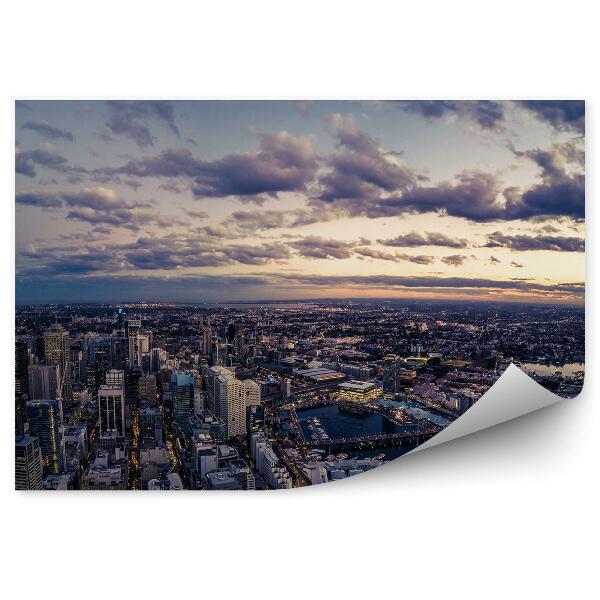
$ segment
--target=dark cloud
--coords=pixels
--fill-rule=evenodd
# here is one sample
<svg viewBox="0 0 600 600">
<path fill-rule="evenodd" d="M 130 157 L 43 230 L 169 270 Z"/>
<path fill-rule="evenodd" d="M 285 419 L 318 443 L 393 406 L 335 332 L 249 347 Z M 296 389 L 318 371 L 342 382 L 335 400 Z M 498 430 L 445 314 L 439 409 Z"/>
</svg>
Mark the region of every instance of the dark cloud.
<svg viewBox="0 0 600 600">
<path fill-rule="evenodd" d="M 441 100 L 411 100 L 396 102 L 407 112 L 418 114 L 429 119 L 438 119 L 443 117 L 456 115 L 474 121 L 484 129 L 495 130 L 502 127 L 504 119 L 504 109 L 502 103 L 490 100 L 465 101 Z"/>
<path fill-rule="evenodd" d="M 84 244 L 77 246 L 49 246 L 20 251 L 20 258 L 34 260 L 34 265 L 20 269 L 20 276 L 35 276 L 79 274 L 137 269 L 148 271 L 153 270 L 162 270 L 171 271 L 183 268 L 214 267 L 238 264 L 251 265 L 264 265 L 272 262 L 285 260 L 291 256 L 290 249 L 283 243 L 265 243 L 258 245 L 249 245 L 239 244 L 227 245 L 182 234 L 171 234 L 160 237 L 140 237 L 133 242 L 122 244 Z M 93 238 L 82 236 L 78 240 L 90 242 Z M 111 212 L 105 219 L 113 217 Z M 104 216 L 98 215 L 98 219 L 102 220 Z"/>
<path fill-rule="evenodd" d="M 269 263 L 273 261 L 280 261 L 289 258 L 291 254 L 290 250 L 287 245 L 280 243 L 271 243 L 257 246 L 245 245 L 234 245 L 221 247 L 220 251 L 233 261 L 244 264 L 255 265 L 261 265 Z"/>
<path fill-rule="evenodd" d="M 411 255 L 399 253 L 394 254 L 369 247 L 358 247 L 353 248 L 353 252 L 361 256 L 376 259 L 397 262 L 405 261 L 417 264 L 430 264 L 434 262 L 435 257 L 422 255 Z"/>
<path fill-rule="evenodd" d="M 306 258 L 323 259 L 335 258 L 338 259 L 345 259 L 350 257 L 352 248 L 355 245 L 354 242 L 349 242 L 331 239 L 327 239 L 317 236 L 308 236 L 297 241 L 288 243 L 291 247 L 298 251 L 300 255 Z"/>
<path fill-rule="evenodd" d="M 278 192 L 293 191 L 306 191 L 306 186 L 313 178 L 317 168 L 316 152 L 310 139 L 297 137 L 286 132 L 279 132 L 274 134 L 257 132 L 260 142 L 260 150 L 256 152 L 234 153 L 215 161 L 204 161 L 197 158 L 187 149 L 172 149 L 163 151 L 157 156 L 133 160 L 118 169 L 103 169 L 105 174 L 122 174 L 140 177 L 189 178 L 195 197 L 204 198 L 235 196 L 243 200 L 262 202 L 265 196 L 275 196 Z"/>
<path fill-rule="evenodd" d="M 44 208 L 58 208 L 62 206 L 62 202 L 61 199 L 52 194 L 42 192 L 32 193 L 20 192 L 22 193 L 17 193 L 15 199 L 17 204 L 33 206 Z"/>
<path fill-rule="evenodd" d="M 66 215 L 66 219 L 89 223 L 97 227 L 110 225 L 114 227 L 123 227 L 134 231 L 143 226 L 152 226 L 169 227 L 177 224 L 182 225 L 185 221 L 167 217 L 155 210 L 149 210 L 152 205 L 146 202 L 129 202 L 118 196 L 112 189 L 99 187 L 80 190 L 52 193 L 35 193 L 17 194 L 16 203 L 47 208 L 57 209 L 64 206 L 69 209 Z"/>
<path fill-rule="evenodd" d="M 400 235 L 391 239 L 379 239 L 378 242 L 385 246 L 404 247 L 435 246 L 458 248 L 467 248 L 469 244 L 468 240 L 461 238 L 452 238 L 440 232 L 416 232 L 414 231 L 409 233 Z"/>
<path fill-rule="evenodd" d="M 271 276 L 273 280 L 292 281 L 300 284 L 333 287 L 355 286 L 360 287 L 366 286 L 384 288 L 426 288 L 430 289 L 469 288 L 480 289 L 484 288 L 505 289 L 511 289 L 527 292 L 535 290 L 554 292 L 560 291 L 580 294 L 584 292 L 584 283 L 562 283 L 550 285 L 481 278 L 449 277 L 419 276 L 375 275 L 338 276 L 332 275 L 291 274 L 279 273 Z"/>
<path fill-rule="evenodd" d="M 140 188 L 142 184 L 138 181 L 134 180 L 123 180 L 123 182 L 122 183 L 126 185 L 135 191 Z"/>
<path fill-rule="evenodd" d="M 147 121 L 149 117 L 154 117 L 166 124 L 171 131 L 179 137 L 180 133 L 175 123 L 173 103 L 166 101 L 107 101 L 109 115 L 106 125 L 109 132 L 116 135 L 122 135 L 131 139 L 142 149 L 153 145 L 154 138 L 151 134 Z"/>
<path fill-rule="evenodd" d="M 15 170 L 17 174 L 21 174 L 30 177 L 36 177 L 36 166 L 54 169 L 60 171 L 64 171 L 68 162 L 66 158 L 57 153 L 52 147 L 48 146 L 28 151 L 22 151 L 17 148 L 15 159 Z"/>
<path fill-rule="evenodd" d="M 158 188 L 162 190 L 167 191 L 174 193 L 180 194 L 189 191 L 182 185 L 181 185 L 175 181 L 167 181 L 159 184 Z"/>
<path fill-rule="evenodd" d="M 501 263 L 501 261 L 495 257 L 494 256 L 490 256 L 489 260 L 492 265 L 493 265 Z"/>
<path fill-rule="evenodd" d="M 250 232 L 278 228 L 286 226 L 286 218 L 287 214 L 285 211 L 269 210 L 264 211 L 236 211 L 232 213 L 226 223 L 230 224 L 245 232 Z"/>
<path fill-rule="evenodd" d="M 334 204 L 344 209 L 352 216 L 360 214 L 364 209 L 365 204 L 377 202 L 383 194 L 404 190 L 416 185 L 418 179 L 414 172 L 405 166 L 391 153 L 384 152 L 373 138 L 364 132 L 360 131 L 351 117 L 345 118 L 338 114 L 334 114 L 327 118 L 338 146 L 341 151 L 327 158 L 326 163 L 330 170 L 320 180 L 321 191 L 316 200 Z"/>
<path fill-rule="evenodd" d="M 537 284 L 523 280 L 511 281 L 477 278 L 420 276 L 412 277 L 385 275 L 342 276 L 304 275 L 289 273 L 230 275 L 195 274 L 191 275 L 147 276 L 123 274 L 116 277 L 96 275 L 94 271 L 88 275 L 67 274 L 57 277 L 51 277 L 26 273 L 17 274 L 16 291 L 16 303 L 72 301 L 76 289 L 78 298 L 82 301 L 138 301 L 140 297 L 152 298 L 158 301 L 199 301 L 206 297 L 220 300 L 245 298 L 262 299 L 268 298 L 285 288 L 290 299 L 301 293 L 322 297 L 323 290 L 354 289 L 358 295 L 365 289 L 390 291 L 418 290 L 423 292 L 480 296 L 483 291 L 497 291 L 507 294 L 529 295 L 543 300 L 548 296 L 559 296 L 566 302 L 582 302 L 584 291 L 584 283 Z"/>
<path fill-rule="evenodd" d="M 54 127 L 45 121 L 32 120 L 25 123 L 21 126 L 21 129 L 27 129 L 33 131 L 39 135 L 50 140 L 63 139 L 72 142 L 74 141 L 74 136 L 70 131 Z"/>
<path fill-rule="evenodd" d="M 441 258 L 441 261 L 445 264 L 450 266 L 454 266 L 458 267 L 463 265 L 464 261 L 468 259 L 468 257 L 464 255 L 452 255 L 446 256 Z"/>
<path fill-rule="evenodd" d="M 515 261 L 511 261 L 510 265 L 516 268 L 523 268 L 524 266 L 524 265 Z"/>
<path fill-rule="evenodd" d="M 499 231 L 487 235 L 488 241 L 485 245 L 487 247 L 502 247 L 517 251 L 524 251 L 545 250 L 561 252 L 585 252 L 585 243 L 584 239 L 574 237 L 543 235 L 532 236 L 523 234 L 515 235 L 506 235 Z"/>
<path fill-rule="evenodd" d="M 522 101 L 517 101 L 519 105 L 532 113 L 540 120 L 547 123 L 559 131 L 570 130 L 583 134 L 585 129 L 585 102 L 581 100 L 526 100 Z"/>
<path fill-rule="evenodd" d="M 208 214 L 208 213 L 204 211 L 192 210 L 186 210 L 186 212 L 190 217 L 194 218 L 203 219 L 207 219 L 209 215 Z"/>
</svg>

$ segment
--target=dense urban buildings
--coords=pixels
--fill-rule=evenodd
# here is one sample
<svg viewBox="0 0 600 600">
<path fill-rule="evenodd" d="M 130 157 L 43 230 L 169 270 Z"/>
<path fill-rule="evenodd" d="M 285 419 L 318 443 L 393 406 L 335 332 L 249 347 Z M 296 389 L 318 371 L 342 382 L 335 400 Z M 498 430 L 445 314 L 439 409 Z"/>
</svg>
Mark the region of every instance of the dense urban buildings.
<svg viewBox="0 0 600 600">
<path fill-rule="evenodd" d="M 42 101 L 16 103 L 15 176 L 15 437 L 26 449 L 26 472 L 35 472 L 35 442 L 39 446 L 45 490 L 279 489 L 338 480 L 370 470 L 421 445 L 471 408 L 513 362 L 559 396 L 575 396 L 583 385 L 585 272 L 585 103 L 577 100 L 531 101 L 307 101 Z"/>
<path fill-rule="evenodd" d="M 253 490 L 287 488 L 339 480 L 371 469 L 405 453 L 437 433 L 471 407 L 513 362 L 550 390 L 564 396 L 575 396 L 582 388 L 584 365 L 584 312 L 579 307 L 489 303 L 368 300 L 211 305 L 137 304 L 120 306 L 83 304 L 18 307 L 16 317 L 15 485 L 17 489 L 160 490 L 201 489 Z"/>
</svg>

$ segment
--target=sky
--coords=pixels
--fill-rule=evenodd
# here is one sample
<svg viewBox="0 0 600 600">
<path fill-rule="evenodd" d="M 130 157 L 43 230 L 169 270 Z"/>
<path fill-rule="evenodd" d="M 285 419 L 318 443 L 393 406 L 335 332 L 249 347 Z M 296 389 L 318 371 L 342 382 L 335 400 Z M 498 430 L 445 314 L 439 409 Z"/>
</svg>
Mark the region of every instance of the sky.
<svg viewBox="0 0 600 600">
<path fill-rule="evenodd" d="M 584 228 L 585 208 L 584 103 L 580 101 L 457 101 L 453 100 L 401 101 L 17 101 L 15 107 L 15 200 L 16 304 L 73 302 L 217 302 L 332 298 L 418 298 L 582 304 L 584 296 Z"/>
</svg>

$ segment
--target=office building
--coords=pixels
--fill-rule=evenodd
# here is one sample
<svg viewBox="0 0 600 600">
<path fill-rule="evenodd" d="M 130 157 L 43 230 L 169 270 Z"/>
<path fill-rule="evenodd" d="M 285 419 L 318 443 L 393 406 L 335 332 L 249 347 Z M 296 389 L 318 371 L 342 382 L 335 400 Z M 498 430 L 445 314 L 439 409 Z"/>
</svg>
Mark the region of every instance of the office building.
<svg viewBox="0 0 600 600">
<path fill-rule="evenodd" d="M 173 415 L 173 421 L 177 431 L 178 435 L 182 436 L 186 434 L 189 417 L 193 414 L 194 408 L 194 379 L 192 375 L 180 372 L 175 372 L 172 376 L 172 384 L 171 389 L 172 393 Z"/>
<path fill-rule="evenodd" d="M 116 385 L 103 385 L 99 387 L 98 395 L 98 399 L 100 426 L 100 431 L 103 432 L 112 430 L 116 431 L 118 436 L 125 436 L 125 407 L 124 394 L 122 386 Z"/>
<path fill-rule="evenodd" d="M 42 456 L 38 439 L 30 436 L 24 436 L 17 439 L 15 447 L 15 490 L 38 490 L 43 489 L 43 471 Z"/>
<path fill-rule="evenodd" d="M 69 333 L 62 328 L 60 324 L 54 324 L 45 332 L 43 337 L 44 347 L 44 355 L 46 364 L 58 365 L 60 370 L 59 372 L 61 395 L 63 399 L 70 402 L 72 398 L 71 366 L 70 359 L 70 340 Z"/>
<path fill-rule="evenodd" d="M 62 428 L 60 416 L 60 400 L 50 399 L 46 400 L 35 400 L 27 402 L 27 418 L 29 425 L 29 435 L 33 436 L 38 438 L 42 456 L 43 468 L 44 475 L 59 474 L 63 471 Z"/>
<path fill-rule="evenodd" d="M 29 400 L 57 399 L 61 398 L 60 383 L 60 369 L 58 365 L 48 364 L 36 364 L 28 366 L 28 372 Z"/>
<path fill-rule="evenodd" d="M 226 432 L 226 439 L 246 434 L 246 397 L 245 387 L 242 381 L 236 379 L 232 372 L 224 369 L 216 377 L 214 381 L 214 403 L 216 415 L 224 421 Z"/>
<path fill-rule="evenodd" d="M 26 342 L 22 340 L 17 340 L 15 346 L 15 392 L 21 395 L 22 398 L 27 398 L 28 394 L 28 367 L 29 357 L 28 348 Z"/>
</svg>

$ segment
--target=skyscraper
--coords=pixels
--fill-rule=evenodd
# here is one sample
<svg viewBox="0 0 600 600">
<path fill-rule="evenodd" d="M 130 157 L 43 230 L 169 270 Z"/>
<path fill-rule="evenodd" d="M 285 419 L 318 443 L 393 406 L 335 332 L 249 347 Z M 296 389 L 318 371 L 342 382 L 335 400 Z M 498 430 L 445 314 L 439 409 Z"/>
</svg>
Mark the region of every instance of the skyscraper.
<svg viewBox="0 0 600 600">
<path fill-rule="evenodd" d="M 384 360 L 383 387 L 384 394 L 394 396 L 401 391 L 400 376 L 402 364 L 403 364 L 400 358 L 394 355 L 385 355 Z"/>
<path fill-rule="evenodd" d="M 103 432 L 110 430 L 115 430 L 119 436 L 125 436 L 125 405 L 123 387 L 120 385 L 101 385 L 98 392 L 98 398 L 100 425 L 100 431 Z"/>
<path fill-rule="evenodd" d="M 27 344 L 21 340 L 17 340 L 15 346 L 15 392 L 21 394 L 22 398 L 28 396 L 28 374 L 27 370 L 28 366 L 28 351 Z"/>
<path fill-rule="evenodd" d="M 68 332 L 63 329 L 58 323 L 50 326 L 49 330 L 44 333 L 44 353 L 46 364 L 58 365 L 60 369 L 61 390 L 63 400 L 72 401 L 71 371 L 69 358 L 70 348 L 70 338 Z"/>
<path fill-rule="evenodd" d="M 42 475 L 43 471 L 42 456 L 38 439 L 30 436 L 23 436 L 16 440 L 15 451 L 15 490 L 39 490 L 43 489 L 43 482 Z"/>
<path fill-rule="evenodd" d="M 128 340 L 128 360 L 129 368 L 137 367 L 141 366 L 141 357 L 142 353 L 140 336 L 139 334 L 141 326 L 141 320 L 137 319 L 127 319 L 125 322 L 126 336 Z"/>
<path fill-rule="evenodd" d="M 106 372 L 105 377 L 105 384 L 113 386 L 115 385 L 120 386 L 124 386 L 124 370 L 111 369 Z"/>
<path fill-rule="evenodd" d="M 61 399 L 60 380 L 60 367 L 55 364 L 36 364 L 28 366 L 29 396 L 29 400 Z"/>
<path fill-rule="evenodd" d="M 201 350 L 202 354 L 206 355 L 210 355 L 212 350 L 212 329 L 208 326 L 202 327 L 201 338 Z"/>
<path fill-rule="evenodd" d="M 232 372 L 222 369 L 220 373 L 216 376 L 214 384 L 214 402 L 216 414 L 224 421 L 225 427 L 226 439 L 246 434 L 246 402 L 245 387 L 243 382 L 236 378 Z"/>
<path fill-rule="evenodd" d="M 55 399 L 48 399 L 44 400 L 32 400 L 27 403 L 27 419 L 29 423 L 29 434 L 38 438 L 42 456 L 43 468 L 44 475 L 59 474 L 63 471 L 63 458 L 61 434 L 62 427 L 60 417 L 60 401 Z"/>
<path fill-rule="evenodd" d="M 194 402 L 194 379 L 192 375 L 179 372 L 175 372 L 172 376 L 172 392 L 173 414 L 174 424 L 179 435 L 184 435 L 187 427 L 189 416 L 193 414 Z"/>
<path fill-rule="evenodd" d="M 260 406 L 261 402 L 261 391 L 260 387 L 258 383 L 251 379 L 243 380 L 244 391 L 245 407 L 252 406 Z"/>
</svg>

